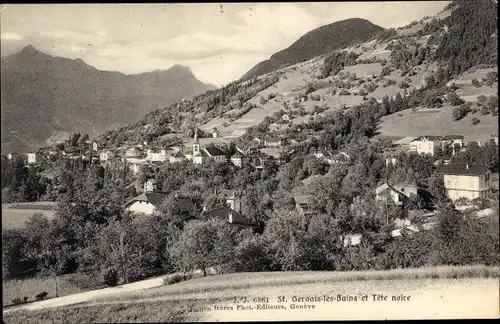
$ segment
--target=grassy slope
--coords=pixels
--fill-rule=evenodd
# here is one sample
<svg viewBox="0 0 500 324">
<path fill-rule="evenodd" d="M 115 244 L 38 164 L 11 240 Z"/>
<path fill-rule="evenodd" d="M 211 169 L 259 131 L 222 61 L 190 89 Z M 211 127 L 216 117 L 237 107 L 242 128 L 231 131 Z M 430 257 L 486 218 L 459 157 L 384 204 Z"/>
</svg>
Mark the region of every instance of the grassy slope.
<svg viewBox="0 0 500 324">
<path fill-rule="evenodd" d="M 26 296 L 29 302 L 34 301 L 36 295 L 44 291 L 48 292 L 47 298 L 51 298 L 55 297 L 55 283 L 54 279 L 45 277 L 38 277 L 34 278 L 2 281 L 3 305 L 12 305 L 12 300 L 16 298 L 22 299 Z M 96 278 L 82 274 L 68 274 L 58 277 L 58 292 L 59 296 L 65 296 L 103 287 Z"/>
<path fill-rule="evenodd" d="M 316 91 L 312 94 L 325 96 L 322 102 L 312 101 L 300 102 L 294 98 L 301 94 L 309 82 L 318 81 L 317 74 L 322 64 L 322 58 L 318 57 L 308 61 L 284 68 L 275 72 L 280 76 L 280 80 L 272 86 L 262 91 L 248 101 L 258 106 L 239 118 L 231 122 L 226 118 L 215 118 L 200 128 L 206 129 L 216 127 L 221 131 L 221 135 L 227 137 L 240 137 L 246 128 L 257 125 L 266 117 L 284 108 L 283 104 L 287 102 L 290 108 L 295 101 L 305 108 L 307 115 L 303 116 L 297 116 L 291 121 L 296 124 L 307 121 L 312 115 L 314 105 L 328 105 L 330 112 L 338 109 L 344 104 L 348 107 L 362 103 L 362 97 L 353 95 L 339 97 L 330 93 L 331 89 L 327 87 Z M 498 128 L 496 118 L 490 115 L 484 116 L 471 114 L 459 122 L 453 122 L 451 107 L 445 105 L 441 113 L 423 114 L 411 114 L 402 111 L 403 117 L 397 115 L 387 116 L 382 119 L 380 132 L 386 136 L 400 137 L 407 136 L 417 136 L 425 134 L 443 135 L 448 134 L 463 134 L 467 140 L 487 140 L 491 133 L 496 133 Z M 482 86 L 478 88 L 465 84 L 474 78 L 480 79 L 486 76 L 487 72 L 497 70 L 493 69 L 479 69 L 474 72 L 464 74 L 457 79 L 457 84 L 460 88 L 457 92 L 465 101 L 475 101 L 479 95 L 492 95 L 497 93 L 498 83 L 491 87 Z M 381 59 L 389 57 L 391 51 L 385 50 L 386 42 L 372 41 L 345 49 L 362 55 L 358 59 L 365 59 L 376 56 Z M 384 81 L 378 84 L 378 88 L 367 96 L 381 100 L 385 95 L 394 96 L 398 93 L 404 94 L 398 85 L 402 79 L 399 71 L 393 71 L 390 75 L 384 78 L 396 81 L 396 85 L 385 87 L 381 86 Z M 438 69 L 435 62 L 429 65 L 421 65 L 416 70 L 416 75 L 411 77 L 410 90 L 421 87 L 424 79 Z M 359 77 L 367 77 L 381 72 L 382 68 L 378 63 L 348 66 L 343 70 L 354 73 Z M 270 92 L 278 95 L 261 106 L 260 101 L 261 96 L 267 99 Z M 419 43 L 424 44 L 428 41 L 428 36 L 413 38 Z M 471 123 L 472 117 L 477 117 L 482 121 L 474 127 Z M 353 87 L 350 91 L 356 91 L 360 87 Z M 275 127 L 282 129 L 288 126 L 283 125 Z M 329 81 L 330 77 L 321 81 Z M 443 12 L 443 17 L 449 14 Z M 223 122 L 228 124 L 225 128 Z"/>
<path fill-rule="evenodd" d="M 36 203 L 21 203 L 24 205 L 31 207 L 29 208 L 8 208 L 11 206 L 17 204 L 2 204 L 2 230 L 13 228 L 21 228 L 25 226 L 25 221 L 35 213 L 41 213 L 50 220 L 55 217 L 55 212 L 52 210 L 46 210 L 47 206 L 53 206 L 53 203 L 42 203 L 38 202 Z M 42 206 L 38 209 L 37 206 Z"/>
<path fill-rule="evenodd" d="M 482 116 L 478 111 L 476 114 L 469 114 L 463 119 L 458 121 L 454 121 L 452 115 L 453 108 L 449 104 L 445 104 L 440 110 L 422 108 L 416 112 L 409 109 L 390 115 L 383 117 L 378 131 L 382 136 L 393 137 L 398 137 L 428 135 L 436 135 L 459 134 L 464 136 L 466 142 L 471 141 L 478 141 L 485 142 L 489 140 L 491 134 L 498 132 L 498 119 L 490 114 Z M 479 118 L 480 123 L 476 125 L 472 125 L 471 121 L 473 117 Z"/>
<path fill-rule="evenodd" d="M 346 319 L 350 318 L 377 319 L 405 317 L 472 317 L 480 315 L 498 316 L 498 280 L 499 274 L 498 267 L 472 266 L 462 267 L 439 267 L 383 271 L 345 272 L 282 272 L 229 274 L 196 279 L 168 286 L 110 297 L 84 304 L 56 309 L 29 312 L 18 311 L 4 315 L 5 323 L 35 323 L 52 319 L 56 322 L 62 322 L 65 315 L 68 322 L 117 322 L 166 321 L 172 318 L 179 320 L 206 321 L 277 319 L 322 319 L 333 318 Z M 292 296 L 321 296 L 325 294 L 334 297 L 338 295 L 359 297 L 365 294 L 381 294 L 398 296 L 402 294 L 412 297 L 410 302 L 352 302 L 338 301 L 330 303 L 315 303 L 316 310 L 310 311 L 291 310 Z M 269 305 L 277 305 L 277 296 L 285 296 L 287 310 L 219 311 L 187 312 L 193 308 L 205 307 L 211 305 L 234 305 L 230 299 L 234 297 L 246 297 L 250 299 L 249 305 L 256 305 L 255 297 L 269 297 Z M 467 303 L 471 307 L 458 308 L 456 303 Z"/>
</svg>

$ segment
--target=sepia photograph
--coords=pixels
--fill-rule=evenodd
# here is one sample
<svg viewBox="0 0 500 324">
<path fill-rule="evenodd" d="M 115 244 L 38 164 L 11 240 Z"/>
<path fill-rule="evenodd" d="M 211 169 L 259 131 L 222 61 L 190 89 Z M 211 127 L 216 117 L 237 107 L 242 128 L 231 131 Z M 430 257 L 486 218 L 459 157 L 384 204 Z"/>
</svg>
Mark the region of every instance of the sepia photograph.
<svg viewBox="0 0 500 324">
<path fill-rule="evenodd" d="M 500 267 L 498 103 L 498 17 L 496 0 L 455 0 L 451 1 L 379 1 L 203 3 L 0 4 L 1 76 L 2 294 L 3 324 L 130 323 L 351 320 L 488 319 L 500 318 Z"/>
</svg>

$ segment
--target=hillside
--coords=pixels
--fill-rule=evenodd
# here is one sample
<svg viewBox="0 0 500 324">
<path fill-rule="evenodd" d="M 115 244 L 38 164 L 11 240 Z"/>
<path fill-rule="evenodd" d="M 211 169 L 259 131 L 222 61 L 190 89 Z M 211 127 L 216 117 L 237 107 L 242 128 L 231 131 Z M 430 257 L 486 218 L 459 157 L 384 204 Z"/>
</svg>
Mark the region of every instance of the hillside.
<svg viewBox="0 0 500 324">
<path fill-rule="evenodd" d="M 496 57 L 496 34 L 493 29 L 495 5 L 484 2 L 481 13 L 476 12 L 471 4 L 464 2 L 460 6 L 448 7 L 433 17 L 425 17 L 418 22 L 395 30 L 386 30 L 359 44 L 346 46 L 338 50 L 243 81 L 236 81 L 222 88 L 202 94 L 189 101 L 172 105 L 167 109 L 154 111 L 138 122 L 108 133 L 102 138 L 103 142 L 116 146 L 139 143 L 144 139 L 154 142 L 168 144 L 167 137 L 191 137 L 196 123 L 205 132 L 217 127 L 223 140 L 236 141 L 238 145 L 245 145 L 251 136 L 290 136 L 289 130 L 320 116 L 368 103 L 372 100 L 382 103 L 384 99 L 390 100 L 411 95 L 411 108 L 422 109 L 439 109 L 443 113 L 433 115 L 434 123 L 424 123 L 417 129 L 400 127 L 401 136 L 409 136 L 402 133 L 433 133 L 438 132 L 434 125 L 443 125 L 446 129 L 440 129 L 439 133 L 463 133 L 467 140 L 483 139 L 491 135 L 491 131 L 497 124 L 494 100 L 498 85 L 497 78 L 493 73 L 498 69 L 490 57 Z M 477 105 L 477 109 L 482 109 L 477 100 L 480 94 L 492 99 L 490 110 L 455 122 L 452 116 L 455 108 L 447 102 L 447 88 L 445 84 L 453 79 L 457 81 L 455 92 L 468 106 Z M 445 48 L 462 48 L 467 59 L 457 56 L 449 60 L 441 54 Z M 449 32 L 458 33 L 465 30 L 476 37 L 456 37 L 450 39 Z M 394 131 L 383 127 L 387 118 L 382 120 L 381 133 L 393 136 Z M 483 85 L 471 86 L 472 78 L 478 79 Z M 488 16 L 488 23 L 480 24 L 475 22 Z M 410 114 L 411 118 L 429 116 L 429 114 Z M 467 52 L 472 48 L 476 48 L 478 57 Z M 475 116 L 481 121 L 474 126 L 471 119 Z M 468 14 L 469 19 L 459 19 Z"/>
<path fill-rule="evenodd" d="M 258 76 L 280 68 L 286 65 L 294 64 L 339 49 L 370 39 L 373 35 L 383 30 L 383 28 L 363 19 L 355 18 L 351 18 L 317 28 L 307 33 L 301 37 L 289 47 L 272 55 L 269 59 L 258 64 L 244 75 L 240 80 L 247 80 L 255 76 Z"/>
<path fill-rule="evenodd" d="M 177 65 L 167 70 L 157 71 L 132 75 L 127 75 L 117 72 L 100 71 L 78 59 L 74 60 L 51 56 L 37 50 L 31 46 L 27 46 L 21 52 L 1 58 L 1 77 L 2 151 L 14 151 L 23 152 L 35 148 L 48 139 L 64 138 L 65 133 L 82 132 L 94 136 L 105 131 L 136 120 L 153 110 L 206 91 L 215 87 L 200 82 L 187 67 Z"/>
</svg>

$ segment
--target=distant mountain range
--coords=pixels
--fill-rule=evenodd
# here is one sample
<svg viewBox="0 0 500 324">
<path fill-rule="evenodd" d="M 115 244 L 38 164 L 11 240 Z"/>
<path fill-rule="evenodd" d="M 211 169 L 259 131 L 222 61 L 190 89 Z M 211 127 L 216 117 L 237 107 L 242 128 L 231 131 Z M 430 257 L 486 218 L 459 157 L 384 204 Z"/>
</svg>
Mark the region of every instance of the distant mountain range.
<svg viewBox="0 0 500 324">
<path fill-rule="evenodd" d="M 71 59 L 56 57 L 40 52 L 30 45 L 24 48 L 18 53 L 1 58 L 1 140 L 2 152 L 24 152 L 35 149 L 51 137 L 75 131 L 95 136 L 102 132 L 137 120 L 152 110 L 158 109 L 216 88 L 215 86 L 203 83 L 195 77 L 188 67 L 176 65 L 169 69 L 131 75 L 127 75 L 119 72 L 101 71 L 85 63 L 80 59 Z"/>
<path fill-rule="evenodd" d="M 272 55 L 268 60 L 259 63 L 244 75 L 240 80 L 243 81 L 278 69 L 286 65 L 290 65 L 311 59 L 317 56 L 361 42 L 367 41 L 374 35 L 385 29 L 374 24 L 367 20 L 358 18 L 353 18 L 340 21 L 331 24 L 322 26 L 307 33 L 301 37 L 289 47 Z"/>
</svg>

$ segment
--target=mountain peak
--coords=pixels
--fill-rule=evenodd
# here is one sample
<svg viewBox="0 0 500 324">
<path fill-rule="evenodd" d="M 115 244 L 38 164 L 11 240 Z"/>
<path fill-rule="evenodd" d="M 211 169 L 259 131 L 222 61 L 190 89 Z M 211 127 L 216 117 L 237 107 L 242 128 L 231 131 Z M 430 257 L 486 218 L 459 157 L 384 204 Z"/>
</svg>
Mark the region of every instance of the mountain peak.
<svg viewBox="0 0 500 324">
<path fill-rule="evenodd" d="M 178 64 L 176 64 L 174 65 L 167 70 L 172 71 L 188 74 L 192 74 L 190 67 Z"/>
<path fill-rule="evenodd" d="M 37 51 L 31 44 L 26 46 L 20 51 L 23 53 L 34 54 L 39 53 L 38 49 Z"/>
</svg>

